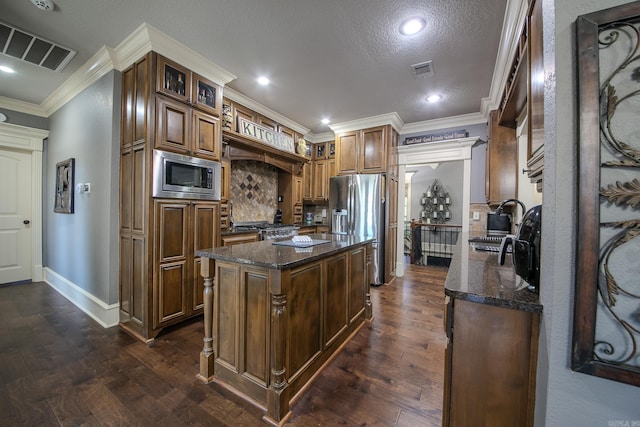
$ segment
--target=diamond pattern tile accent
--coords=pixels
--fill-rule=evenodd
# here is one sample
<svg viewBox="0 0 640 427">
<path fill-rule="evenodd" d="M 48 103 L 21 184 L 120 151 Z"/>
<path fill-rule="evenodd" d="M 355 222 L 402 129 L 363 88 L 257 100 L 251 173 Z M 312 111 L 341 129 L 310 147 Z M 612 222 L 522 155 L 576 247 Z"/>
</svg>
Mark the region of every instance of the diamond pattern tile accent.
<svg viewBox="0 0 640 427">
<path fill-rule="evenodd" d="M 244 160 L 234 160 L 231 165 L 230 200 L 233 204 L 233 218 L 235 222 L 262 221 L 272 222 L 277 208 L 278 180 L 278 170 L 273 166 L 260 162 Z"/>
</svg>

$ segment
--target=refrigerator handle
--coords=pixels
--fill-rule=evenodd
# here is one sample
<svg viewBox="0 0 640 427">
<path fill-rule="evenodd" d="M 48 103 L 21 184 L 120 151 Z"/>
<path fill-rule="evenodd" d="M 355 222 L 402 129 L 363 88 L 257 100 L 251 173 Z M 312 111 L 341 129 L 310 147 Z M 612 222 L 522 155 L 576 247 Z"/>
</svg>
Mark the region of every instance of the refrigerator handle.
<svg viewBox="0 0 640 427">
<path fill-rule="evenodd" d="M 354 212 L 355 204 L 355 197 L 354 184 L 350 182 L 348 186 L 348 203 L 347 230 L 347 234 L 352 235 L 354 231 L 354 220 L 355 210 Z"/>
</svg>

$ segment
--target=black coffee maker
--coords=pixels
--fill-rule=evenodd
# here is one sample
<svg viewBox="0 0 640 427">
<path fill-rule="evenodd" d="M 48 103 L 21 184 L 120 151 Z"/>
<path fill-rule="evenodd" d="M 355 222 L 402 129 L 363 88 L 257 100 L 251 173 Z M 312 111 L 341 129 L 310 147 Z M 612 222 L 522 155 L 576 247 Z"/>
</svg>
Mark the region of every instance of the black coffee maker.
<svg viewBox="0 0 640 427">
<path fill-rule="evenodd" d="M 516 235 L 507 235 L 502 240 L 499 255 L 499 263 L 503 266 L 508 246 L 512 245 L 512 255 L 513 265 L 515 273 L 527 282 L 529 290 L 539 292 L 540 259 L 541 251 L 540 239 L 541 241 L 541 205 L 537 205 L 526 212 L 519 227 Z"/>
</svg>

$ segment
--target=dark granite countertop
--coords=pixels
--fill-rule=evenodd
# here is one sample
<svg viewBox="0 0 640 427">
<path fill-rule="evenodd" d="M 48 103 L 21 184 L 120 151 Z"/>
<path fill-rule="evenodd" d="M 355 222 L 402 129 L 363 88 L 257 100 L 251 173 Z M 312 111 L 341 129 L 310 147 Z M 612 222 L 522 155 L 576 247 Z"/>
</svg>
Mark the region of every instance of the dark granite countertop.
<svg viewBox="0 0 640 427">
<path fill-rule="evenodd" d="M 538 294 L 527 290 L 527 283 L 514 273 L 511 256 L 507 254 L 504 265 L 499 265 L 498 253 L 475 250 L 468 242 L 469 237 L 467 233 L 461 233 L 452 258 L 445 284 L 445 294 L 451 297 L 480 303 L 533 312 L 542 312 L 542 306 L 539 302 Z"/>
<path fill-rule="evenodd" d="M 274 269 L 287 269 L 329 256 L 350 247 L 373 241 L 373 238 L 328 234 L 309 234 L 308 237 L 315 240 L 328 240 L 330 242 L 307 248 L 301 248 L 273 245 L 271 240 L 247 243 L 224 247 L 196 251 L 195 255 L 203 257 Z"/>
</svg>

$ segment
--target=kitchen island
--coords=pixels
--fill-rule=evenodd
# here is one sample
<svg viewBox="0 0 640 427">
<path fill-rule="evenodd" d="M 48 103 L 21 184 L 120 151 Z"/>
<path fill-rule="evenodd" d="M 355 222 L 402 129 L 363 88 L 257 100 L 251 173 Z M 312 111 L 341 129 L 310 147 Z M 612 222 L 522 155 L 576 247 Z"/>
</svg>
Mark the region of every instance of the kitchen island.
<svg viewBox="0 0 640 427">
<path fill-rule="evenodd" d="M 443 426 L 485 425 L 509 425 L 528 426 L 533 425 L 533 417 L 540 313 L 542 308 L 537 294 L 527 289 L 527 284 L 513 272 L 511 255 L 507 253 L 504 265 L 499 265 L 497 252 L 479 251 L 470 246 L 467 233 L 462 233 L 455 248 L 445 284 L 446 305 L 445 310 L 445 328 L 448 339 L 445 357 L 445 378 L 443 412 Z"/>
<path fill-rule="evenodd" d="M 265 421 L 279 426 L 290 417 L 290 405 L 319 372 L 372 315 L 368 276 L 372 250 L 370 238 L 325 234 L 311 234 L 311 238 L 319 244 L 307 247 L 279 246 L 280 242 L 264 241 L 198 251 L 195 256 L 202 257 L 201 273 L 204 278 L 204 345 L 201 353 L 199 378 L 205 382 L 215 381 L 266 411 Z"/>
</svg>

